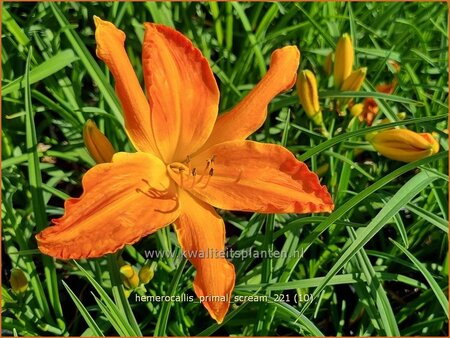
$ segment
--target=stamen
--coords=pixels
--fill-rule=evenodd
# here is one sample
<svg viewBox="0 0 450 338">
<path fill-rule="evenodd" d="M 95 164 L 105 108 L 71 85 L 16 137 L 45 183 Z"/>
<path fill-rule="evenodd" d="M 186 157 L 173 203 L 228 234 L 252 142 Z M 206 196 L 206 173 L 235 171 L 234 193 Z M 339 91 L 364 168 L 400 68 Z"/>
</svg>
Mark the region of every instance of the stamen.
<svg viewBox="0 0 450 338">
<path fill-rule="evenodd" d="M 140 179 L 148 186 L 147 193 L 151 194 L 155 194 L 157 193 L 161 195 L 165 194 L 166 190 L 165 189 L 161 189 L 159 190 L 151 185 L 148 180 L 144 179 Z M 135 190 L 140 190 L 140 192 L 143 192 L 143 190 L 139 188 Z"/>
<path fill-rule="evenodd" d="M 188 166 L 188 170 L 191 171 L 191 159 L 189 154 L 186 158 L 186 161 L 185 159 L 184 164 L 186 164 Z"/>
<path fill-rule="evenodd" d="M 212 156 L 211 158 L 207 160 L 207 168 L 212 164 L 214 163 L 216 155 L 212 155 Z"/>
<path fill-rule="evenodd" d="M 192 172 L 192 179 L 191 188 L 193 188 L 196 182 L 197 168 L 193 168 L 191 174 Z"/>
<path fill-rule="evenodd" d="M 211 163 L 210 160 L 207 160 L 207 163 L 201 175 L 199 182 L 202 180 L 203 176 L 205 176 L 207 173 Z"/>
<path fill-rule="evenodd" d="M 190 169 L 190 159 L 188 156 L 186 160 L 184 163 L 176 162 L 170 164 L 169 167 L 170 171 L 176 175 L 179 175 L 179 178 L 175 180 L 178 181 L 179 179 L 179 185 L 182 189 L 186 183 L 187 185 L 188 183 L 191 178 L 190 174 L 194 171 Z"/>
<path fill-rule="evenodd" d="M 179 174 L 181 174 L 187 169 L 186 166 L 180 163 L 173 163 L 170 165 L 170 169 L 171 169 L 175 172 Z"/>
<path fill-rule="evenodd" d="M 212 177 L 214 172 L 213 168 L 211 168 L 211 169 L 208 176 L 207 175 L 207 179 L 205 183 L 202 187 L 199 188 L 202 189 L 203 189 L 207 187 L 211 178 Z"/>
<path fill-rule="evenodd" d="M 136 188 L 135 191 L 144 195 L 151 198 L 166 198 L 167 195 L 168 197 L 168 191 L 167 189 L 159 190 L 150 186 L 147 181 L 143 179 L 144 182 L 148 185 L 149 185 L 149 187 L 146 192 L 140 188 Z"/>
<path fill-rule="evenodd" d="M 201 177 L 199 182 L 200 182 L 202 178 L 207 172 L 210 167 L 214 162 L 216 157 L 217 156 L 213 155 L 212 156 L 210 159 L 206 160 L 206 166 L 202 174 L 202 177 Z"/>
</svg>

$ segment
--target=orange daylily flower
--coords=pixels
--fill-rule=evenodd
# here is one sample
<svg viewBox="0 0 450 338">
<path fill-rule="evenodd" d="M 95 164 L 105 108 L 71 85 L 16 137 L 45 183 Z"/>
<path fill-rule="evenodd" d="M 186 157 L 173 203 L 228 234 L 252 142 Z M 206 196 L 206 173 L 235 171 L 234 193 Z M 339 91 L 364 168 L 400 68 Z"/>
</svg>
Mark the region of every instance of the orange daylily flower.
<svg viewBox="0 0 450 338">
<path fill-rule="evenodd" d="M 300 54 L 296 46 L 287 46 L 273 52 L 268 72 L 250 93 L 230 111 L 218 116 L 219 91 L 208 62 L 186 37 L 171 28 L 158 24 L 146 23 L 142 57 L 147 99 L 140 85 L 124 48 L 125 34 L 109 22 L 95 18 L 96 29 L 97 55 L 107 64 L 115 79 L 117 93 L 123 108 L 127 132 L 138 153 L 115 153 L 111 163 L 97 164 L 84 175 L 82 183 L 84 191 L 81 197 L 66 200 L 64 216 L 53 221 L 54 225 L 37 234 L 38 248 L 45 254 L 62 259 L 75 259 L 97 257 L 114 252 L 168 225 L 173 223 L 181 246 L 197 271 L 194 283 L 194 292 L 200 297 L 211 296 L 202 303 L 218 323 L 222 322 L 228 310 L 235 281 L 234 267 L 225 258 L 204 256 L 199 253 L 224 252 L 225 224 L 214 208 L 265 213 L 296 213 L 329 212 L 333 209 L 333 202 L 326 188 L 321 186 L 316 175 L 286 149 L 277 145 L 244 140 L 262 125 L 267 115 L 267 106 L 274 96 L 291 88 L 295 83 Z"/>
<path fill-rule="evenodd" d="M 359 120 L 362 122 L 365 121 L 369 127 L 372 125 L 376 115 L 378 114 L 379 108 L 377 103 L 373 97 L 367 97 L 363 102 L 363 108 L 362 112 L 359 116 Z M 392 94 L 397 84 L 396 78 L 391 83 L 387 84 L 383 83 L 376 86 L 376 91 L 388 94 Z"/>
<path fill-rule="evenodd" d="M 369 127 L 371 126 L 379 110 L 378 104 L 373 97 L 367 97 L 363 102 L 363 106 L 362 113 L 358 115 L 361 122 L 365 121 Z M 376 86 L 376 91 L 382 93 L 389 94 L 393 93 L 398 83 L 397 73 L 400 71 L 400 65 L 394 61 L 390 61 L 391 65 L 392 65 L 396 72 L 393 79 L 390 83 L 381 83 Z"/>
</svg>

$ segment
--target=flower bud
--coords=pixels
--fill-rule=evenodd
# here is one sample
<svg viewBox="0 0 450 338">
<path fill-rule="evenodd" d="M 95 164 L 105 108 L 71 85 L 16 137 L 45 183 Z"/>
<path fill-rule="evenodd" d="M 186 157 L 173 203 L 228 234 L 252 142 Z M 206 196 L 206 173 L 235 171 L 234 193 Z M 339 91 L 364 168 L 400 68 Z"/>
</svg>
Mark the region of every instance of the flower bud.
<svg viewBox="0 0 450 338">
<path fill-rule="evenodd" d="M 329 163 L 326 163 L 322 165 L 318 168 L 317 168 L 316 172 L 317 176 L 321 177 L 325 176 L 325 175 L 328 171 L 330 166 Z"/>
<path fill-rule="evenodd" d="M 351 114 L 356 117 L 359 116 L 360 116 L 364 109 L 364 104 L 362 103 L 358 103 L 353 105 L 350 110 Z"/>
<path fill-rule="evenodd" d="M 22 270 L 17 268 L 13 268 L 11 272 L 10 282 L 12 290 L 17 294 L 21 294 L 25 292 L 28 288 L 28 282 L 27 278 L 25 274 Z"/>
<path fill-rule="evenodd" d="M 335 53 L 334 72 L 334 80 L 336 88 L 340 89 L 345 79 L 351 74 L 353 66 L 354 58 L 354 52 L 350 36 L 347 33 L 342 35 L 337 44 Z"/>
<path fill-rule="evenodd" d="M 106 163 L 111 162 L 113 156 L 115 151 L 112 145 L 105 135 L 98 129 L 96 125 L 92 120 L 88 120 L 84 126 L 83 131 L 83 136 L 84 142 L 92 158 L 98 163 Z"/>
<path fill-rule="evenodd" d="M 328 76 L 330 76 L 333 70 L 332 71 L 333 64 L 333 60 L 334 54 L 335 53 L 331 52 L 326 56 L 323 66 L 323 68 L 325 72 Z"/>
<path fill-rule="evenodd" d="M 342 84 L 341 89 L 343 91 L 359 91 L 365 79 L 367 71 L 367 67 L 364 67 L 354 71 L 346 78 Z"/>
<path fill-rule="evenodd" d="M 432 135 L 428 133 L 418 133 L 405 129 L 392 129 L 373 134 L 366 135 L 366 138 L 381 155 L 394 160 L 405 162 L 412 162 L 432 155 L 438 152 L 439 148 L 438 142 L 434 139 Z"/>
<path fill-rule="evenodd" d="M 139 277 L 135 270 L 131 265 L 127 264 L 120 267 L 120 272 L 122 279 L 123 282 L 126 288 L 130 289 L 134 289 L 138 287 L 139 285 Z"/>
<path fill-rule="evenodd" d="M 385 124 L 395 122 L 393 121 L 389 118 L 385 118 L 383 119 L 377 123 L 381 124 Z M 396 114 L 398 120 L 404 120 L 406 117 L 406 113 L 402 112 Z"/>
<path fill-rule="evenodd" d="M 314 73 L 308 70 L 300 71 L 297 82 L 297 92 L 299 96 L 301 103 L 308 117 L 313 120 L 316 125 L 322 125 L 322 114 L 319 103 L 318 91 L 317 86 L 317 82 Z"/>
<path fill-rule="evenodd" d="M 146 264 L 140 269 L 139 273 L 139 277 L 140 283 L 144 284 L 148 284 L 152 279 L 154 275 L 154 271 L 151 266 Z"/>
</svg>

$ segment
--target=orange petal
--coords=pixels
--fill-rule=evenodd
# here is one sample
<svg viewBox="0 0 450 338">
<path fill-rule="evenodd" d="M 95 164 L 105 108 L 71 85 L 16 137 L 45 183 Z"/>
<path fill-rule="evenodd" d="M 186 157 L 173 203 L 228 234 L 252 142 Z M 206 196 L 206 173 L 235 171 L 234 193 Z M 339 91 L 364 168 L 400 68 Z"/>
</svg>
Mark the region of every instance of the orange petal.
<svg viewBox="0 0 450 338">
<path fill-rule="evenodd" d="M 225 259 L 225 251 L 224 245 L 225 235 L 224 222 L 217 214 L 212 207 L 181 190 L 180 193 L 180 203 L 181 215 L 175 223 L 178 239 L 185 255 L 195 267 L 197 271 L 194 283 L 194 290 L 212 317 L 220 324 L 225 316 L 229 308 L 231 295 L 235 282 L 235 275 L 234 266 Z"/>
<path fill-rule="evenodd" d="M 397 85 L 398 80 L 397 79 L 395 77 L 391 83 L 382 83 L 377 85 L 376 87 L 376 91 L 383 93 L 390 94 L 392 94 L 394 91 Z"/>
<path fill-rule="evenodd" d="M 112 163 L 99 164 L 88 171 L 83 178 L 82 182 L 84 191 L 80 198 L 71 198 L 66 201 L 64 216 L 53 221 L 54 225 L 37 234 L 38 247 L 44 253 L 50 256 L 63 259 L 76 259 L 102 256 L 106 254 L 115 252 L 127 244 L 131 244 L 143 237 L 174 221 L 179 214 L 177 197 L 174 191 L 173 184 L 167 175 L 165 165 L 155 156 L 145 153 L 118 153 L 114 155 Z"/>
<path fill-rule="evenodd" d="M 110 70 L 114 77 L 116 85 L 116 92 L 122 106 L 125 116 L 125 126 L 131 140 L 137 149 L 159 155 L 158 151 L 156 147 L 150 120 L 150 110 L 148 102 L 143 92 L 126 52 L 124 48 L 125 34 L 111 23 L 94 16 L 96 28 L 95 36 L 97 45 L 96 53 L 98 57 L 104 61 Z"/>
<path fill-rule="evenodd" d="M 304 213 L 329 212 L 333 210 L 333 202 L 325 186 L 321 186 L 316 174 L 312 173 L 305 164 L 299 161 L 286 149 L 280 146 L 249 141 L 229 141 L 212 147 L 192 159 L 191 167 L 196 169 L 197 176 L 185 174 L 186 170 L 180 174 L 173 170 L 168 170 L 171 177 L 194 195 L 215 207 L 228 210 L 238 210 L 265 213 Z M 206 160 L 215 157 L 209 167 L 205 168 Z"/>
<path fill-rule="evenodd" d="M 267 73 L 251 92 L 230 111 L 219 116 L 215 125 L 212 133 L 206 145 L 201 149 L 206 149 L 215 144 L 232 140 L 243 140 L 263 125 L 267 115 L 267 107 L 270 102 L 276 95 L 289 89 L 295 84 L 300 58 L 300 53 L 296 46 L 288 46 L 275 50 L 272 55 L 270 67 Z"/>
<path fill-rule="evenodd" d="M 219 91 L 212 72 L 207 61 L 186 37 L 171 28 L 161 25 L 146 23 L 143 50 L 143 62 L 144 76 L 152 113 L 152 124 L 158 147 L 166 163 L 185 160 L 187 156 L 199 149 L 205 142 L 210 134 L 217 116 L 219 97 Z"/>
</svg>

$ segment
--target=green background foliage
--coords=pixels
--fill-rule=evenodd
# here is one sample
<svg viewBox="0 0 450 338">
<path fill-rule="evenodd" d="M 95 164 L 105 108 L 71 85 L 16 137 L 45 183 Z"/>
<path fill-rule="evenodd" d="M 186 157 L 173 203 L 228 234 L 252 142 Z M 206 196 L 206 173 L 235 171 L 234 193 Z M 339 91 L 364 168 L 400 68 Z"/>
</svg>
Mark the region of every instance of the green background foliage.
<svg viewBox="0 0 450 338">
<path fill-rule="evenodd" d="M 447 335 L 448 317 L 448 136 L 446 131 L 448 115 L 448 38 L 447 5 L 443 3 L 394 3 L 128 3 L 13 3 L 2 4 L 2 32 L 2 322 L 3 334 L 34 335 L 333 335 Z M 150 283 L 126 297 L 114 256 L 77 262 L 54 260 L 38 252 L 34 235 L 63 213 L 63 201 L 69 196 L 79 196 L 81 177 L 94 163 L 82 143 L 82 127 L 87 119 L 94 119 L 119 151 L 133 151 L 124 131 L 122 114 L 108 70 L 95 56 L 93 14 L 114 23 L 127 34 L 126 49 L 138 76 L 142 81 L 141 50 L 145 20 L 172 26 L 193 40 L 210 62 L 221 90 L 220 112 L 233 107 L 265 74 L 273 50 L 292 43 L 302 52 L 301 69 L 312 69 L 318 78 L 325 124 L 331 135 L 325 138 L 308 120 L 293 89 L 279 96 L 270 104 L 268 121 L 252 138 L 259 141 L 284 144 L 314 171 L 321 170 L 321 183 L 327 185 L 337 206 L 331 215 L 267 215 L 221 212 L 227 227 L 227 246 L 235 250 L 278 250 L 284 253 L 282 258 L 233 258 L 237 273 L 235 295 L 267 295 L 268 302 L 233 303 L 223 324 L 216 325 L 199 302 L 138 302 L 135 295 L 193 295 L 192 282 L 196 271 L 185 259 L 165 257 L 152 260 L 156 275 Z M 339 35 L 350 32 L 356 52 L 355 65 L 368 67 L 367 78 L 361 92 L 352 94 L 356 103 L 375 96 L 380 108 L 378 119 L 389 117 L 393 123 L 369 128 L 348 115 L 339 117 L 330 104 L 342 94 L 334 90 L 323 68 L 324 57 L 333 50 Z M 389 160 L 376 153 L 364 137 L 368 132 L 395 126 L 434 134 L 442 147 L 437 155 L 409 164 Z M 166 228 L 123 250 L 122 258 L 137 268 L 145 263 L 144 250 L 181 251 L 172 229 Z M 16 295 L 9 287 L 10 270 L 15 267 L 25 271 L 30 283 L 26 294 Z M 387 97 L 374 92 L 375 85 L 393 80 L 392 60 L 400 64 L 399 83 L 393 95 Z M 406 113 L 406 119 L 397 122 L 398 112 Z"/>
</svg>

